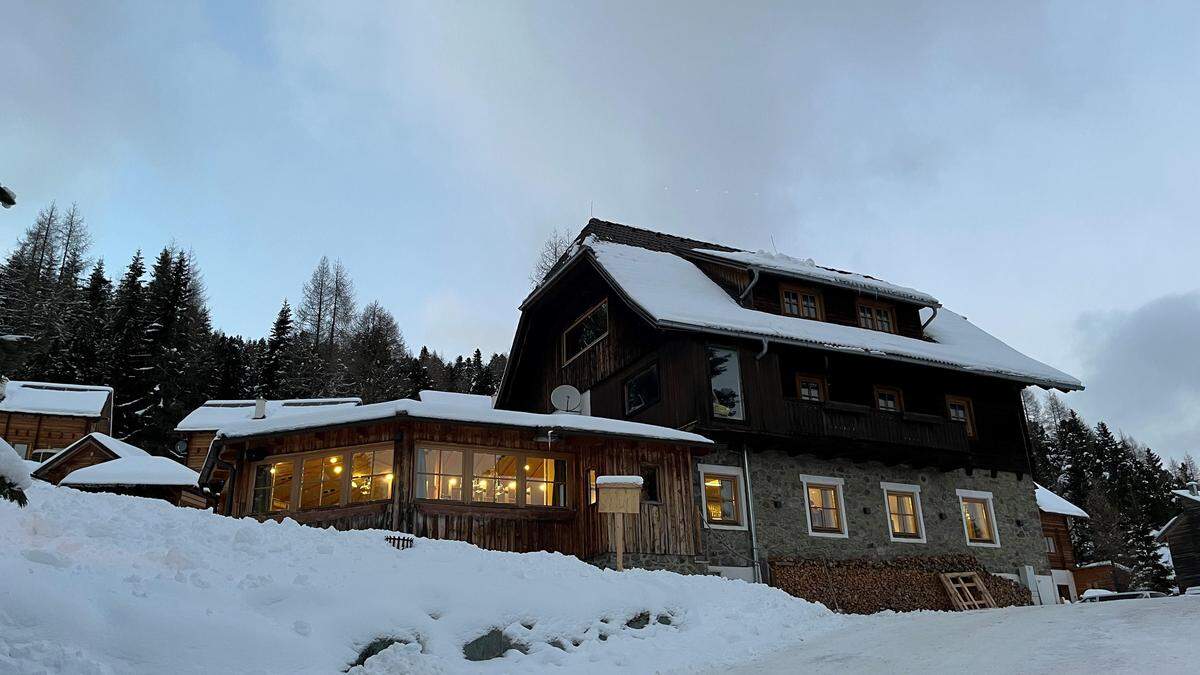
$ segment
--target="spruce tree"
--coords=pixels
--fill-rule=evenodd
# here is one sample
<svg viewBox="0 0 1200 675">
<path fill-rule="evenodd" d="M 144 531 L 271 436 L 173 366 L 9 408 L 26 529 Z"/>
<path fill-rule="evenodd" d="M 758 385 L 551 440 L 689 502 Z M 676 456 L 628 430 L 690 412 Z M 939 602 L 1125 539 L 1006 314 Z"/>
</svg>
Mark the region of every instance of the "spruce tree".
<svg viewBox="0 0 1200 675">
<path fill-rule="evenodd" d="M 142 430 L 140 414 L 148 404 L 154 384 L 148 377 L 148 359 L 146 290 L 142 280 L 145 269 L 140 249 L 135 254 L 113 294 L 111 316 L 106 330 L 110 343 L 110 370 L 107 380 L 115 389 L 114 416 L 114 430 L 122 437 L 128 437 Z"/>
<path fill-rule="evenodd" d="M 1159 550 L 1159 545 L 1155 540 L 1153 527 L 1150 523 L 1149 515 L 1143 508 L 1131 515 L 1125 543 L 1126 564 L 1132 570 L 1130 584 L 1132 588 L 1167 592 L 1171 586 L 1172 574 L 1163 562 Z"/>
<path fill-rule="evenodd" d="M 271 399 L 286 398 L 283 393 L 290 384 L 292 374 L 292 363 L 294 336 L 291 307 L 285 298 L 273 324 L 261 362 L 261 368 L 256 395 Z"/>
<path fill-rule="evenodd" d="M 400 398 L 404 395 L 405 365 L 410 358 L 399 329 L 392 315 L 377 302 L 372 302 L 362 310 L 350 334 L 346 352 L 347 392 L 360 396 L 368 403 Z"/>
</svg>

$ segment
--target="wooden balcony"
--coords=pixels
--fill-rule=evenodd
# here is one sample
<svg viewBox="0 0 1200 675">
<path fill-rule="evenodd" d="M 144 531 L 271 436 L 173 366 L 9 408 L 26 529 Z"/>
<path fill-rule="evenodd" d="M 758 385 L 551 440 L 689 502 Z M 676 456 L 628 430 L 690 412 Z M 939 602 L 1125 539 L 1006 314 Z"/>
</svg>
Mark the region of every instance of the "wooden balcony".
<svg viewBox="0 0 1200 675">
<path fill-rule="evenodd" d="M 785 405 L 790 432 L 795 435 L 852 439 L 856 441 L 935 450 L 968 453 L 969 447 L 964 425 L 951 422 L 942 417 L 912 413 L 885 413 L 865 406 L 835 402 L 816 403 L 786 398 Z"/>
</svg>

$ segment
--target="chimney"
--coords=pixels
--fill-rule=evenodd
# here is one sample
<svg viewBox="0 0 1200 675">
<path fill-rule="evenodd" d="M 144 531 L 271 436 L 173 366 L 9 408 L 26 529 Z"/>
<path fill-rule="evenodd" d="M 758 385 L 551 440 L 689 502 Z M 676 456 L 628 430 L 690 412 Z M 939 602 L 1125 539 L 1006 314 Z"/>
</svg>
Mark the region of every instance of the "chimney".
<svg viewBox="0 0 1200 675">
<path fill-rule="evenodd" d="M 256 400 L 254 414 L 252 419 L 264 419 L 266 416 L 266 399 L 260 396 Z"/>
<path fill-rule="evenodd" d="M 1192 496 L 1200 496 L 1200 488 L 1198 488 L 1198 484 L 1195 480 L 1187 483 L 1187 487 L 1189 492 Z"/>
</svg>

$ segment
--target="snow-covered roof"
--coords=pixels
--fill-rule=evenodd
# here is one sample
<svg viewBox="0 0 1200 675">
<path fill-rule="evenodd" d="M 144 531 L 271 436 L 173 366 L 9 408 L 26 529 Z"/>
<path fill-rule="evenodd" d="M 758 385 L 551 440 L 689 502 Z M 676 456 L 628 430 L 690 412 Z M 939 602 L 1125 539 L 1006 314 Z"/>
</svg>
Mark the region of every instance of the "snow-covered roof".
<svg viewBox="0 0 1200 675">
<path fill-rule="evenodd" d="M 1080 508 L 1058 495 L 1052 492 L 1039 484 L 1035 483 L 1035 493 L 1038 506 L 1042 512 L 1058 514 L 1072 517 L 1089 518 L 1089 515 Z"/>
<path fill-rule="evenodd" d="M 460 405 L 470 407 L 489 409 L 493 407 L 493 402 L 491 396 L 431 390 L 421 390 L 418 397 L 422 402 L 452 405 Z"/>
<path fill-rule="evenodd" d="M 209 400 L 194 410 L 178 423 L 175 430 L 180 432 L 199 431 L 215 431 L 227 425 L 252 419 L 256 403 L 252 398 L 248 400 Z M 331 407 L 352 407 L 362 405 L 362 399 L 355 397 L 337 398 L 267 400 L 266 405 L 266 414 L 268 418 L 311 412 L 315 408 L 324 409 Z"/>
<path fill-rule="evenodd" d="M 1192 500 L 1200 503 L 1200 495 L 1193 494 L 1188 490 L 1173 490 L 1172 493 L 1179 497 Z"/>
<path fill-rule="evenodd" d="M 42 477 L 55 465 L 61 460 L 71 455 L 82 445 L 88 442 L 93 441 L 113 454 L 118 458 L 125 458 L 148 457 L 149 453 L 142 449 L 100 432 L 91 432 L 62 449 L 44 461 L 35 471 L 36 477 Z"/>
<path fill-rule="evenodd" d="M 606 475 L 597 477 L 595 483 L 597 486 L 606 485 L 618 485 L 635 486 L 639 487 L 643 485 L 644 481 L 643 476 L 617 475 Z"/>
<path fill-rule="evenodd" d="M 694 433 L 641 423 L 567 413 L 540 414 L 497 409 L 481 406 L 477 396 L 437 394 L 430 401 L 422 391 L 422 400 L 403 399 L 354 407 L 334 407 L 297 414 L 236 423 L 220 428 L 218 438 L 230 439 L 392 418 L 399 415 L 415 418 L 590 433 L 619 435 L 692 444 L 710 444 L 711 440 Z"/>
<path fill-rule="evenodd" d="M 741 306 L 691 262 L 675 254 L 609 242 L 590 237 L 583 244 L 594 252 L 597 262 L 628 299 L 662 328 L 680 328 L 804 345 L 824 349 L 934 365 L 964 371 L 981 373 L 1051 388 L 1082 389 L 1080 380 L 1018 352 L 953 312 L 941 307 L 925 330 L 926 340 L 850 326 L 778 315 Z M 922 318 L 928 320 L 934 310 L 922 309 Z"/>
<path fill-rule="evenodd" d="M 103 386 L 78 385 L 25 381 L 8 381 L 3 391 L 4 396 L 0 403 L 0 412 L 30 413 L 88 417 L 101 417 L 113 391 L 111 387 Z"/>
<path fill-rule="evenodd" d="M 60 483 L 64 485 L 147 485 L 170 486 L 194 486 L 198 484 L 199 474 L 186 466 L 165 457 L 145 455 L 139 456 L 123 457 L 78 469 L 69 474 Z"/>
<path fill-rule="evenodd" d="M 799 259 L 784 254 L 767 252 L 700 250 L 702 254 L 782 275 L 809 281 L 845 287 L 858 291 L 932 307 L 940 306 L 940 302 L 933 296 L 915 289 L 890 283 L 870 276 L 819 266 L 811 259 Z"/>
</svg>

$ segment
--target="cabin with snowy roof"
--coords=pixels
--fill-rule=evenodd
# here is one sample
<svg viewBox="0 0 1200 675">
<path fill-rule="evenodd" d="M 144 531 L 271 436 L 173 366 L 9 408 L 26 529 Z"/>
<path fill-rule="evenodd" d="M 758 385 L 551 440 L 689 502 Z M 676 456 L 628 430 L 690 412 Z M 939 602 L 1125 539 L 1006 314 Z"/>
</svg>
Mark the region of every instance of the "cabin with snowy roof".
<svg viewBox="0 0 1200 675">
<path fill-rule="evenodd" d="M 111 387 L 11 380 L 0 378 L 0 435 L 25 459 L 42 462 L 74 442 L 93 432 L 112 434 L 112 417 L 113 391 Z"/>
<path fill-rule="evenodd" d="M 1088 514 L 1076 505 L 1040 485 L 1035 484 L 1035 496 L 1039 508 L 1042 531 L 1052 578 L 1058 599 L 1064 602 L 1074 602 L 1078 600 L 1080 587 L 1075 578 L 1076 559 L 1070 535 L 1071 528 L 1076 519 L 1089 519 Z"/>
<path fill-rule="evenodd" d="M 1186 489 L 1172 491 L 1182 511 L 1173 518 L 1158 532 L 1156 539 L 1159 543 L 1168 546 L 1170 559 L 1175 573 L 1175 582 L 1181 593 L 1189 588 L 1200 586 L 1200 486 L 1195 482 L 1189 482 Z"/>
<path fill-rule="evenodd" d="M 198 486 L 198 473 L 169 458 L 151 455 L 142 449 L 100 432 L 92 432 L 49 458 L 30 474 L 33 478 L 82 490 L 105 492 L 162 499 L 176 505 L 203 508 L 208 507 L 208 499 Z"/>
<path fill-rule="evenodd" d="M 272 418 L 332 407 L 352 407 L 362 405 L 362 399 L 355 397 L 332 398 L 269 400 L 262 399 L 230 400 L 208 400 L 187 415 L 177 425 L 175 430 L 182 438 L 186 446 L 184 452 L 187 466 L 197 472 L 202 468 L 210 445 L 218 430 L 224 426 L 252 419 Z"/>
<path fill-rule="evenodd" d="M 1083 388 L 1078 379 L 1016 351 L 922 291 L 777 253 L 755 252 L 592 219 L 540 285 L 525 299 L 496 407 L 547 412 L 551 390 L 566 383 L 580 389 L 586 414 L 695 431 L 718 442 L 717 450 L 697 460 L 692 472 L 698 511 L 703 515 L 703 553 L 712 571 L 747 578 L 768 578 L 775 561 L 824 561 L 969 554 L 997 573 L 1049 577 L 1049 566 L 1035 499 L 1021 391 L 1031 385 L 1066 391 Z M 650 481 L 662 469 L 649 461 L 640 468 Z"/>
<path fill-rule="evenodd" d="M 391 529 L 423 537 L 460 540 L 493 550 L 561 552 L 608 566 L 616 549 L 611 520 L 599 512 L 597 480 L 607 473 L 636 475 L 643 465 L 659 466 L 658 480 L 643 497 L 639 514 L 629 516 L 623 539 L 629 560 L 648 553 L 674 562 L 677 568 L 706 571 L 696 563 L 699 523 L 692 494 L 693 455 L 705 452 L 712 443 L 700 435 L 672 428 L 560 412 L 543 414 L 494 409 L 489 396 L 422 391 L 418 400 L 406 399 L 359 406 L 329 406 L 231 423 L 217 430 L 201 470 L 201 483 L 219 495 L 217 513 L 262 519 L 290 518 L 301 523 L 341 529 Z"/>
</svg>

